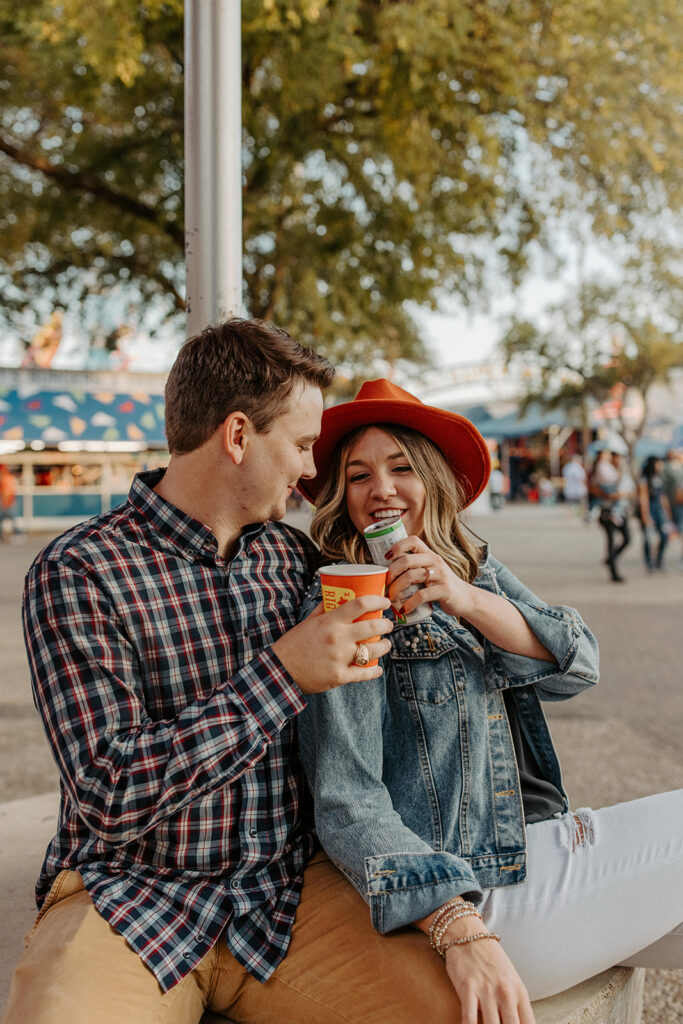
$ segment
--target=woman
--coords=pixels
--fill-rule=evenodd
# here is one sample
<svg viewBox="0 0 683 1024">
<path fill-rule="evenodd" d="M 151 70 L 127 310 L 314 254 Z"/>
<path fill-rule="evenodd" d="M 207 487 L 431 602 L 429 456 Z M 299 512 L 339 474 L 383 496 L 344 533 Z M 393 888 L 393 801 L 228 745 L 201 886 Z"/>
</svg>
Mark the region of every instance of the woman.
<svg viewBox="0 0 683 1024">
<path fill-rule="evenodd" d="M 618 452 L 600 452 L 600 457 L 591 480 L 591 492 L 600 504 L 599 522 L 606 535 L 606 564 L 613 582 L 623 582 L 624 578 L 618 571 L 617 560 L 630 544 L 629 518 L 632 512 L 635 493 L 635 486 L 626 466 L 624 456 Z M 621 538 L 619 543 L 615 538 L 618 533 Z"/>
<path fill-rule="evenodd" d="M 465 418 L 427 406 L 386 380 L 365 383 L 354 401 L 327 410 L 314 452 L 318 475 L 301 486 L 317 506 L 311 531 L 326 560 L 371 561 L 360 532 L 372 522 L 400 515 L 409 536 L 393 546 L 388 577 L 390 599 L 406 613 L 426 602 L 433 604 L 430 620 L 394 628 L 382 678 L 313 696 L 300 720 L 301 751 L 316 803 L 316 823 L 323 847 L 368 904 L 373 925 L 382 934 L 411 924 L 427 934 L 445 961 L 446 974 L 460 1002 L 463 1024 L 512 1024 L 531 1024 L 530 1000 L 558 992 L 618 962 L 683 967 L 683 937 L 667 934 L 683 921 L 683 792 L 664 794 L 612 808 L 571 814 L 540 700 L 566 699 L 597 682 L 597 648 L 594 639 L 574 609 L 547 606 L 512 575 L 460 521 L 460 513 L 484 488 L 490 469 L 483 438 Z M 404 602 L 400 595 L 415 582 L 424 586 Z M 316 588 L 306 598 L 304 614 L 318 603 Z M 638 953 L 657 941 L 655 950 Z"/>
</svg>

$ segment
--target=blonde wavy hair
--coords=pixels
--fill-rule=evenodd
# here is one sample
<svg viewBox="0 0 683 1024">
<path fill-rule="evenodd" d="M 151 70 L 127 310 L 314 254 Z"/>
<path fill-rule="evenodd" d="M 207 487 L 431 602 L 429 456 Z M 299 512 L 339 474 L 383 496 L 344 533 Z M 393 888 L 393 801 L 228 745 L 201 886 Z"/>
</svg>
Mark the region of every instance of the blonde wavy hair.
<svg viewBox="0 0 683 1024">
<path fill-rule="evenodd" d="M 423 528 L 423 538 L 428 547 L 441 556 L 457 576 L 471 583 L 476 576 L 483 548 L 459 521 L 459 514 L 465 503 L 464 492 L 438 447 L 424 435 L 412 429 L 391 424 L 372 424 L 392 436 L 424 486 L 426 494 Z M 371 559 L 363 537 L 349 518 L 346 502 L 346 467 L 351 449 L 370 426 L 363 426 L 349 433 L 339 442 L 332 456 L 330 473 L 320 494 L 311 525 L 311 535 L 325 559 L 332 561 L 342 560 L 354 563 L 370 563 Z"/>
</svg>

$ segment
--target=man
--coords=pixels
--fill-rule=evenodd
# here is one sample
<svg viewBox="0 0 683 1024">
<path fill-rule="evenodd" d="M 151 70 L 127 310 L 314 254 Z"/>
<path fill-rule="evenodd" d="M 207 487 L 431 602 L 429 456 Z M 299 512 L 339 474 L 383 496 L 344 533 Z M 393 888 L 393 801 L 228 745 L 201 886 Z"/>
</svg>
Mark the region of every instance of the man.
<svg viewBox="0 0 683 1024">
<path fill-rule="evenodd" d="M 11 527 L 13 540 L 23 540 L 23 532 L 17 525 L 17 503 L 16 480 L 14 475 L 7 465 L 2 464 L 0 468 L 0 543 L 5 541 L 4 526 L 5 520 L 9 521 Z"/>
<path fill-rule="evenodd" d="M 587 477 L 586 472 L 582 463 L 581 457 L 578 453 L 574 453 L 562 469 L 563 483 L 563 498 L 568 503 L 578 503 L 583 502 L 587 494 Z"/>
<path fill-rule="evenodd" d="M 679 539 L 680 555 L 680 564 L 683 565 L 683 451 L 679 449 L 670 449 L 667 454 L 662 472 L 662 476 L 671 514 L 672 522 Z"/>
<path fill-rule="evenodd" d="M 305 705 L 305 694 L 378 676 L 382 669 L 358 667 L 366 651 L 356 645 L 391 629 L 390 621 L 353 622 L 361 613 L 388 608 L 386 598 L 364 597 L 296 625 L 301 596 L 314 571 L 315 550 L 306 537 L 280 521 L 299 478 L 315 475 L 311 449 L 321 426 L 322 394 L 334 374 L 328 362 L 281 331 L 256 321 L 234 320 L 203 332 L 183 346 L 165 389 L 169 468 L 136 476 L 126 504 L 70 530 L 46 548 L 29 570 L 24 597 L 24 624 L 34 695 L 60 773 L 61 803 L 57 833 L 49 846 L 37 886 L 38 917 L 12 984 L 5 1024 L 178 1021 L 199 1022 L 206 1005 L 226 1015 L 235 1003 L 246 1021 L 272 1005 L 274 1022 L 289 997 L 287 986 L 271 981 L 289 946 L 294 920 L 305 931 L 312 913 L 297 913 L 305 865 L 314 848 L 295 743 L 295 718 Z M 367 646 L 371 659 L 386 653 L 391 644 L 383 638 Z M 331 921 L 312 914 L 314 929 L 330 934 Z"/>
</svg>

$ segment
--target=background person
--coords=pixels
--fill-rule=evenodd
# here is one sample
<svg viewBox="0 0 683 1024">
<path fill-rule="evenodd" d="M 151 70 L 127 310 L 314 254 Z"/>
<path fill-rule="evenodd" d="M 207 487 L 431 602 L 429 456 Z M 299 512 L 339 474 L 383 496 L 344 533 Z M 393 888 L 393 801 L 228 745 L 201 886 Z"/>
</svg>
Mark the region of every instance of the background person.
<svg viewBox="0 0 683 1024">
<path fill-rule="evenodd" d="M 662 471 L 662 476 L 674 526 L 678 535 L 680 556 L 679 562 L 683 567 L 683 451 L 679 449 L 669 449 Z"/>
<path fill-rule="evenodd" d="M 56 835 L 49 844 L 36 891 L 39 915 L 13 979 L 5 1024 L 198 1022 L 205 1008 L 251 1020 L 297 1021 L 337 1019 L 352 995 L 331 990 L 310 968 L 327 944 L 339 946 L 314 867 L 303 871 L 315 845 L 295 739 L 295 720 L 313 689 L 374 678 L 381 669 L 356 667 L 357 643 L 391 629 L 389 621 L 352 622 L 362 612 L 389 606 L 386 598 L 363 598 L 297 625 L 302 590 L 314 571 L 316 553 L 307 537 L 280 521 L 299 478 L 315 474 L 311 448 L 319 430 L 323 388 L 334 376 L 329 363 L 282 331 L 256 321 L 235 320 L 204 331 L 181 348 L 166 386 L 166 428 L 171 459 L 167 468 L 136 475 L 126 504 L 68 530 L 41 553 L 28 571 L 24 597 L 24 630 L 35 700 L 60 774 L 61 803 Z M 387 639 L 368 645 L 373 658 L 388 651 Z"/>
<path fill-rule="evenodd" d="M 395 626 L 382 679 L 313 696 L 300 720 L 301 751 L 314 795 L 317 828 L 324 847 L 341 869 L 338 885 L 351 882 L 368 905 L 375 929 L 398 934 L 409 923 L 427 934 L 446 959 L 443 973 L 435 956 L 423 1011 L 433 1017 L 433 999 L 452 985 L 454 1016 L 459 1001 L 463 1023 L 527 1024 L 532 1018 L 528 1000 L 551 995 L 620 962 L 665 967 L 683 966 L 680 924 L 683 919 L 683 790 L 608 808 L 571 812 L 540 701 L 566 699 L 597 682 L 596 642 L 575 609 L 549 606 L 533 594 L 466 529 L 459 514 L 484 486 L 488 470 L 484 441 L 463 417 L 427 406 L 386 380 L 365 383 L 354 401 L 327 410 L 314 452 L 319 476 L 300 485 L 317 503 L 311 531 L 327 560 L 369 561 L 361 532 L 369 523 L 400 515 L 409 535 L 390 550 L 389 595 L 406 613 L 429 600 L 433 616 L 414 625 Z M 423 937 L 415 934 L 412 948 L 422 977 L 429 948 Z M 403 604 L 401 594 L 415 582 L 424 586 Z M 315 585 L 303 607 L 314 607 L 319 592 Z"/>
<path fill-rule="evenodd" d="M 498 460 L 495 460 L 492 465 L 489 481 L 490 504 L 493 511 L 497 511 L 504 507 L 506 496 L 506 478 L 500 467 Z"/>
<path fill-rule="evenodd" d="M 664 462 L 659 456 L 649 456 L 644 463 L 638 488 L 640 521 L 643 533 L 643 555 L 646 567 L 649 572 L 664 569 L 664 554 L 668 543 L 669 535 L 673 530 L 672 514 L 667 495 L 663 474 Z M 652 550 L 657 542 L 656 551 Z"/>
<path fill-rule="evenodd" d="M 572 504 L 580 504 L 585 501 L 587 493 L 586 472 L 580 455 L 576 452 L 565 465 L 562 470 L 563 484 L 563 495 L 565 502 Z"/>
<path fill-rule="evenodd" d="M 636 489 L 623 455 L 614 451 L 609 454 L 609 460 L 603 459 L 599 460 L 591 481 L 591 493 L 600 505 L 599 522 L 606 534 L 606 554 L 605 561 L 613 581 L 622 583 L 625 579 L 618 573 L 617 560 L 630 543 L 630 530 L 629 519 L 633 511 Z"/>
<path fill-rule="evenodd" d="M 11 536 L 18 539 L 23 536 L 23 531 L 18 527 L 17 520 L 18 509 L 17 504 L 17 495 L 16 478 L 7 465 L 3 464 L 0 467 L 0 542 L 5 542 L 5 522 L 9 523 Z"/>
</svg>

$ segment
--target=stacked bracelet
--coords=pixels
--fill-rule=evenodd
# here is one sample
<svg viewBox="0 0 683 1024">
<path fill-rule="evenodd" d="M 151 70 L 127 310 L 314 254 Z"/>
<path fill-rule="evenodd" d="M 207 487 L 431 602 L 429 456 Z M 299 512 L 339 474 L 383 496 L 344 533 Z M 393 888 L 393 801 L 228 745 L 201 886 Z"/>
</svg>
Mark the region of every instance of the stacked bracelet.
<svg viewBox="0 0 683 1024">
<path fill-rule="evenodd" d="M 429 929 L 430 946 L 440 953 L 442 939 L 448 927 L 454 921 L 469 916 L 475 916 L 482 920 L 480 915 L 473 903 L 465 900 L 461 897 L 456 897 L 445 904 L 438 910 L 433 919 Z"/>
<path fill-rule="evenodd" d="M 481 916 L 474 906 L 471 906 L 455 912 L 444 917 L 436 928 L 435 928 L 431 937 L 431 943 L 433 948 L 438 951 L 447 930 L 451 923 L 460 919 L 471 916 L 477 917 L 483 923 Z"/>
<path fill-rule="evenodd" d="M 475 907 L 471 902 L 466 901 L 461 895 L 453 898 L 439 908 L 435 914 L 430 927 L 430 937 L 433 930 L 442 922 L 443 918 L 451 912 L 468 907 Z"/>
<path fill-rule="evenodd" d="M 483 939 L 487 939 L 500 942 L 501 940 L 499 935 L 495 933 L 485 932 L 480 932 L 461 938 L 447 942 L 438 948 L 438 951 L 444 960 L 448 949 L 454 946 L 462 945 Z"/>
</svg>

